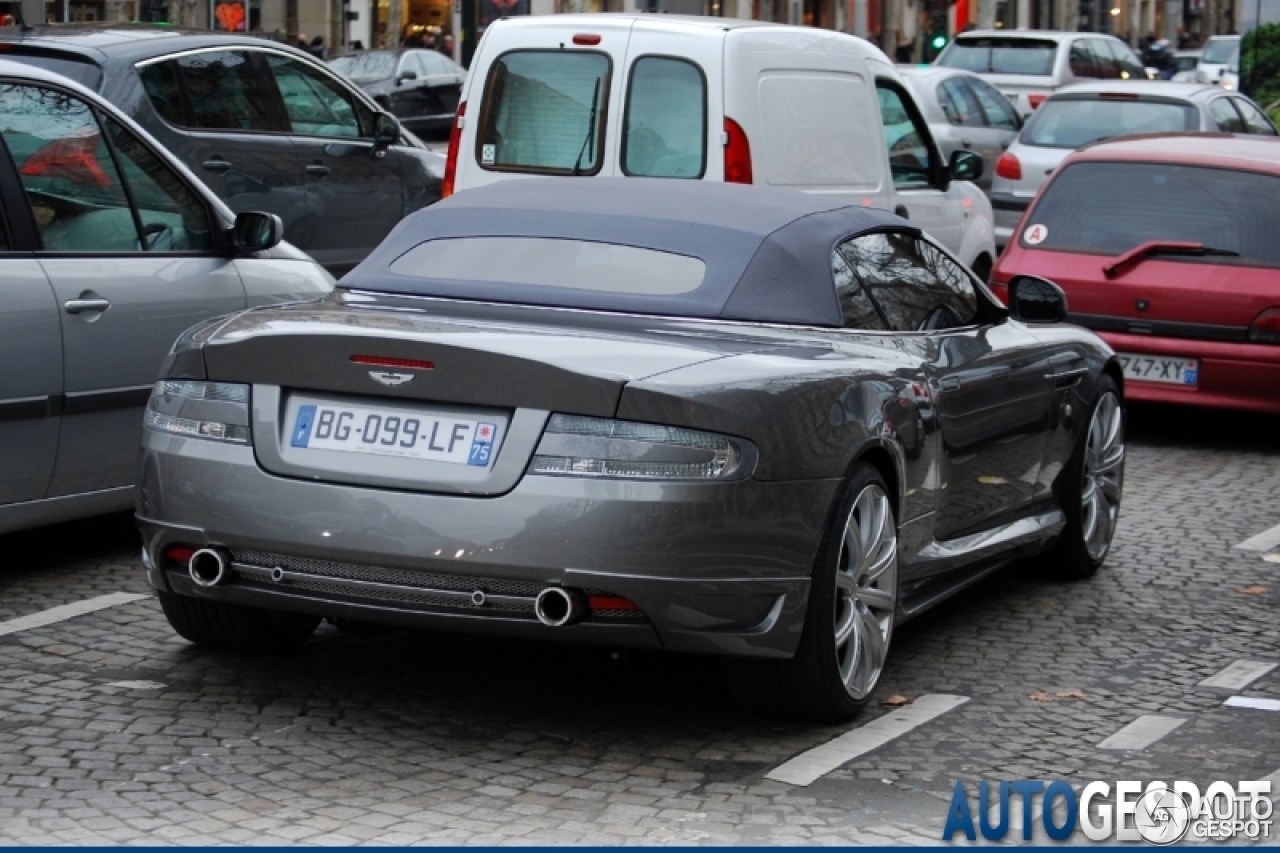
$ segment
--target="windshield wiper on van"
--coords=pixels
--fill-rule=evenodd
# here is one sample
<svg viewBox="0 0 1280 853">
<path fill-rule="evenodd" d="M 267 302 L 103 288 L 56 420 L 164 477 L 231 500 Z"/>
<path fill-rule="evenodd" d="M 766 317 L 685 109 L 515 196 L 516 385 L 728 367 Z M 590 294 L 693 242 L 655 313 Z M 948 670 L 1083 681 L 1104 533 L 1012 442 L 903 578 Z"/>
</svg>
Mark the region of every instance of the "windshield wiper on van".
<svg viewBox="0 0 1280 853">
<path fill-rule="evenodd" d="M 1206 246 L 1202 243 L 1178 241 L 1147 241 L 1120 255 L 1113 263 L 1103 267 L 1103 273 L 1109 279 L 1116 277 L 1147 258 L 1162 255 L 1175 255 L 1199 257 L 1210 256 L 1237 257 L 1239 252 Z"/>
<path fill-rule="evenodd" d="M 580 174 L 582 157 L 594 141 L 598 104 L 601 82 L 601 78 L 596 78 L 589 116 L 587 134 L 570 174 L 576 176 Z"/>
</svg>

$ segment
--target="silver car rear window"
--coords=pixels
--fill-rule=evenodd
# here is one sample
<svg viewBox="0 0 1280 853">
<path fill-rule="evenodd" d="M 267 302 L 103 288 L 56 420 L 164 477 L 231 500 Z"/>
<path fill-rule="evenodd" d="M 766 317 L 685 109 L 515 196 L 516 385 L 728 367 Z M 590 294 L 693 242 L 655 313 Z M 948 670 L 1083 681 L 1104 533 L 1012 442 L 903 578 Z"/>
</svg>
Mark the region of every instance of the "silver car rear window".
<svg viewBox="0 0 1280 853">
<path fill-rule="evenodd" d="M 1025 38 L 991 37 L 978 37 L 966 39 L 957 39 L 942 55 L 937 62 L 940 66 L 959 68 L 979 73 L 1037 76 L 1048 76 L 1052 74 L 1058 46 L 1054 41 Z"/>
<path fill-rule="evenodd" d="M 1051 183 L 1026 219 L 1026 227 L 1042 226 L 1043 240 L 1030 248 L 1116 256 L 1149 241 L 1174 241 L 1195 243 L 1238 254 L 1234 256 L 1213 255 L 1202 258 L 1178 258 L 1219 265 L 1280 266 L 1280 218 L 1274 215 L 1275 198 L 1280 198 L 1280 176 L 1209 167 L 1168 164 L 1084 162 L 1072 165 Z"/>
<path fill-rule="evenodd" d="M 388 269 L 393 273 L 418 278 L 465 282 L 515 284 L 610 293 L 660 296 L 684 294 L 698 289 L 706 274 L 704 260 L 674 253 L 601 242 L 566 239 L 518 237 L 465 237 L 439 239 L 422 243 L 395 260 Z"/>
<path fill-rule="evenodd" d="M 1111 100 L 1103 98 L 1063 98 L 1049 100 L 1038 109 L 1024 131 L 1020 142 L 1036 146 L 1074 149 L 1103 139 L 1134 134 L 1189 131 L 1199 130 L 1200 118 L 1198 109 L 1190 104 L 1165 101 Z"/>
</svg>

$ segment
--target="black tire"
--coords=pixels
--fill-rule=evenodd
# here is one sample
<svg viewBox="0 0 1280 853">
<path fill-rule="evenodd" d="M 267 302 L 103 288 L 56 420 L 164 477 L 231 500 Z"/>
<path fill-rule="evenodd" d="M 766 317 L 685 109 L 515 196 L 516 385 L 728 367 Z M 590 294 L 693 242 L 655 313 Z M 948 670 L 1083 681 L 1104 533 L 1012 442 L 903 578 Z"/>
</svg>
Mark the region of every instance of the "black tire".
<svg viewBox="0 0 1280 853">
<path fill-rule="evenodd" d="M 991 259 L 984 254 L 975 259 L 971 269 L 975 276 L 980 279 L 983 283 L 989 283 L 993 265 Z"/>
<path fill-rule="evenodd" d="M 1080 432 L 1068 463 L 1061 472 L 1057 486 L 1059 504 L 1066 517 L 1066 527 L 1042 560 L 1055 577 L 1068 580 L 1082 580 L 1094 576 L 1106 560 L 1119 512 L 1119 497 L 1123 484 L 1125 415 L 1117 384 L 1105 373 L 1097 383 L 1095 396 L 1084 427 Z M 1092 428 L 1101 408 L 1109 396 L 1118 406 L 1119 432 L 1118 437 L 1120 456 L 1118 466 L 1115 470 L 1115 492 L 1114 516 L 1108 514 L 1109 532 L 1101 552 L 1085 543 L 1088 514 L 1085 504 L 1085 493 L 1090 484 L 1086 469 Z"/>
<path fill-rule="evenodd" d="M 198 645 L 237 650 L 266 652 L 292 649 L 304 643 L 314 632 L 321 618 L 307 614 L 266 610 L 163 592 L 157 592 L 164 613 L 172 628 L 184 638 Z"/>
<path fill-rule="evenodd" d="M 795 655 L 788 660 L 731 659 L 724 662 L 729 689 L 745 709 L 772 716 L 804 719 L 822 723 L 844 723 L 856 717 L 869 700 L 883 668 L 882 663 L 859 696 L 852 695 L 841 676 L 841 653 L 836 644 L 837 607 L 843 605 L 837 589 L 836 573 L 845 565 L 842 548 L 846 523 L 850 520 L 856 501 L 869 488 L 877 489 L 888 499 L 885 505 L 893 535 L 892 604 L 888 609 L 888 630 L 882 644 L 886 655 L 898 604 L 896 541 L 897 523 L 892 500 L 883 480 L 873 466 L 864 463 L 857 465 L 839 496 L 815 564 L 802 637 Z"/>
</svg>

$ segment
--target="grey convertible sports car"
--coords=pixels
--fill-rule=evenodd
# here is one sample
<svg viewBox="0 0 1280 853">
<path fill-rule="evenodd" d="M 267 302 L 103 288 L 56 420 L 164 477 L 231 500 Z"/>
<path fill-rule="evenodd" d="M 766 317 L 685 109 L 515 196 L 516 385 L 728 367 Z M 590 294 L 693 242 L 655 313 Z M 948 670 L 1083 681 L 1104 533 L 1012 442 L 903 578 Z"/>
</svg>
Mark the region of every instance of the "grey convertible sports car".
<svg viewBox="0 0 1280 853">
<path fill-rule="evenodd" d="M 1018 278 L 1010 286 L 1011 315 L 967 270 L 904 219 L 811 195 L 734 185 L 630 179 L 509 181 L 469 191 L 411 215 L 325 301 L 249 310 L 191 329 L 177 342 L 150 400 L 136 496 L 149 578 L 175 631 L 195 643 L 260 650 L 302 643 L 325 618 L 724 655 L 737 692 L 763 710 L 825 720 L 847 720 L 866 702 L 883 670 L 894 625 L 1012 559 L 1037 555 L 1076 577 L 1093 574 L 1107 556 L 1119 509 L 1124 459 L 1121 371 L 1107 345 L 1085 330 L 1059 324 L 1067 310 L 1062 292 L 1044 279 Z"/>
</svg>

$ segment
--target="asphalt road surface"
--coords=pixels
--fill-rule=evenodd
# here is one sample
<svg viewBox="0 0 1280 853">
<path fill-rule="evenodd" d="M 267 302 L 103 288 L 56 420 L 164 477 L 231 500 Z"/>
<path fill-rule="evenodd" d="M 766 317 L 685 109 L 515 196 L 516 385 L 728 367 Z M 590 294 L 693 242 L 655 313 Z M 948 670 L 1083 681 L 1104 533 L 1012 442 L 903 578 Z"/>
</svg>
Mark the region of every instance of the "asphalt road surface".
<svg viewBox="0 0 1280 853">
<path fill-rule="evenodd" d="M 1064 779 L 1078 789 L 1092 780 L 1231 781 L 1280 776 L 1280 710 L 1226 705 L 1231 696 L 1280 701 L 1280 633 L 1280 418 L 1143 408 L 1132 413 L 1123 517 L 1111 557 L 1098 577 L 1082 583 L 1053 582 L 1026 565 L 1009 568 L 900 630 L 874 703 L 854 725 L 818 727 L 749 716 L 733 706 L 714 661 L 410 632 L 352 638 L 325 624 L 307 646 L 289 655 L 255 657 L 194 648 L 171 632 L 144 582 L 130 517 L 114 516 L 0 538 L 0 844 L 151 843 L 832 843 L 938 842 L 956 780 Z"/>
</svg>

